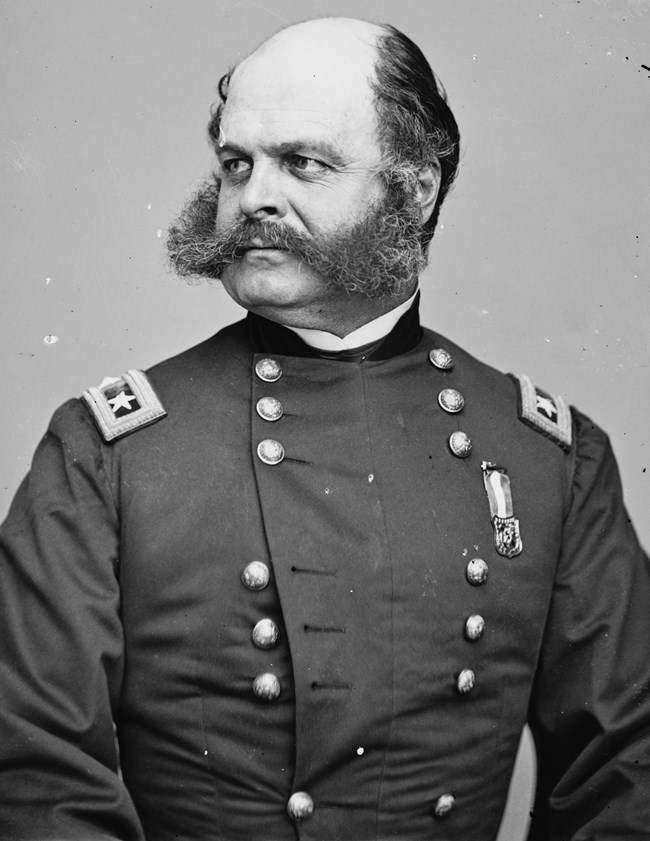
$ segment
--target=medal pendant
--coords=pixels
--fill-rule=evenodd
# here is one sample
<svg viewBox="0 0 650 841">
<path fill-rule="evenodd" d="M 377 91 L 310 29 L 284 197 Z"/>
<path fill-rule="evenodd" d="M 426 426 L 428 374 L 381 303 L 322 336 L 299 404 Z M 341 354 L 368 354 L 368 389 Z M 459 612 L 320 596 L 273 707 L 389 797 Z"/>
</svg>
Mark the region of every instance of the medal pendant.
<svg viewBox="0 0 650 841">
<path fill-rule="evenodd" d="M 501 555 L 506 557 L 511 558 L 521 553 L 523 546 L 520 533 L 519 520 L 514 517 L 501 518 L 495 516 L 492 520 L 494 531 L 494 539 L 496 551 Z"/>
</svg>

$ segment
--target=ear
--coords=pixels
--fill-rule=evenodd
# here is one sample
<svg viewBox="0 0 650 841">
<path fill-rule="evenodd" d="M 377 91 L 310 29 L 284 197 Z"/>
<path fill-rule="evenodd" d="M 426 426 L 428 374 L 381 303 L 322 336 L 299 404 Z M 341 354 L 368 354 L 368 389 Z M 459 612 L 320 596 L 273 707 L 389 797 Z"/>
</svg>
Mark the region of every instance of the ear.
<svg viewBox="0 0 650 841">
<path fill-rule="evenodd" d="M 423 224 L 427 221 L 433 212 L 439 191 L 441 178 L 440 165 L 436 159 L 432 164 L 421 169 L 418 175 L 417 198 L 421 206 Z"/>
</svg>

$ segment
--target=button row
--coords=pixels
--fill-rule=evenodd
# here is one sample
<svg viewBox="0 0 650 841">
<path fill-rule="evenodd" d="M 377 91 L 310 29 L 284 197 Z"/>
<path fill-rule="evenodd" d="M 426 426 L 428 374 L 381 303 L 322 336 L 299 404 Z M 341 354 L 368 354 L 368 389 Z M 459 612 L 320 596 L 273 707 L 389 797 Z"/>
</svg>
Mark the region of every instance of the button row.
<svg viewBox="0 0 650 841">
<path fill-rule="evenodd" d="M 487 581 L 488 573 L 488 564 L 481 558 L 474 558 L 469 561 L 466 570 L 466 577 L 469 583 L 475 586 L 481 586 Z M 468 617 L 465 623 L 464 634 L 466 639 L 471 642 L 476 642 L 483 636 L 485 629 L 485 620 L 481 615 L 475 614 Z M 465 667 L 459 674 L 456 680 L 456 689 L 459 694 L 464 695 L 468 693 L 475 687 L 475 672 L 471 669 Z"/>
<path fill-rule="evenodd" d="M 265 439 L 258 444 L 257 449 L 258 458 L 267 465 L 277 465 L 285 459 L 285 451 L 283 445 L 275 439 Z M 264 420 L 270 422 L 278 421 L 283 415 L 284 411 L 281 402 L 272 396 L 264 396 L 257 401 L 256 406 L 257 414 Z M 281 366 L 274 358 L 263 358 L 255 364 L 255 373 L 259 379 L 267 383 L 273 383 L 279 380 L 283 374 Z"/>
<path fill-rule="evenodd" d="M 268 585 L 270 578 L 270 573 L 267 565 L 259 561 L 253 561 L 246 566 L 241 576 L 242 583 L 250 590 L 255 591 L 262 590 Z M 275 701 L 281 695 L 281 685 L 277 676 L 271 673 L 263 673 L 255 678 L 253 685 L 253 692 L 257 698 L 268 701 Z M 311 816 L 314 810 L 314 802 L 309 794 L 303 791 L 293 792 L 287 803 L 287 811 L 292 820 L 299 822 Z M 252 633 L 253 641 L 260 648 L 270 648 L 278 641 L 279 631 L 277 624 L 270 619 L 266 618 L 259 621 L 255 626 Z"/>
<path fill-rule="evenodd" d="M 447 387 L 441 390 L 438 395 L 438 403 L 443 410 L 450 414 L 457 414 L 463 410 L 465 403 L 464 397 L 457 389 Z M 472 440 L 462 429 L 451 433 L 448 444 L 453 455 L 462 459 L 467 458 L 472 452 Z M 482 558 L 473 558 L 467 565 L 466 574 L 467 580 L 474 586 L 481 586 L 486 582 L 488 574 L 488 566 Z M 484 636 L 485 622 L 481 615 L 471 615 L 466 621 L 464 631 L 467 641 L 474 642 Z M 435 348 L 429 352 L 429 360 L 434 367 L 444 371 L 450 370 L 455 363 L 450 353 L 443 348 Z M 471 669 L 465 668 L 459 674 L 456 680 L 456 690 L 462 695 L 469 693 L 475 686 L 475 672 Z M 454 804 L 454 795 L 447 794 L 440 797 L 435 805 L 435 814 L 441 818 L 450 812 Z"/>
<path fill-rule="evenodd" d="M 280 630 L 276 622 L 269 618 L 262 618 L 254 626 L 251 634 L 254 645 L 263 650 L 269 649 L 277 644 L 280 634 Z M 260 591 L 268 586 L 270 578 L 270 570 L 266 564 L 260 561 L 253 561 L 246 566 L 241 575 L 241 581 L 246 588 L 252 591 Z M 277 676 L 271 673 L 264 673 L 257 676 L 253 682 L 253 694 L 262 700 L 273 701 L 278 698 L 281 692 L 281 685 Z"/>
<path fill-rule="evenodd" d="M 454 388 L 446 388 L 441 390 L 438 396 L 438 402 L 442 409 L 451 414 L 455 414 L 461 412 L 465 404 L 464 396 Z M 448 441 L 449 448 L 454 456 L 463 459 L 468 457 L 472 450 L 472 443 L 470 438 L 465 432 L 458 430 L 451 435 Z M 454 361 L 448 351 L 443 348 L 435 348 L 429 352 L 429 360 L 438 369 L 448 371 L 453 367 Z"/>
</svg>

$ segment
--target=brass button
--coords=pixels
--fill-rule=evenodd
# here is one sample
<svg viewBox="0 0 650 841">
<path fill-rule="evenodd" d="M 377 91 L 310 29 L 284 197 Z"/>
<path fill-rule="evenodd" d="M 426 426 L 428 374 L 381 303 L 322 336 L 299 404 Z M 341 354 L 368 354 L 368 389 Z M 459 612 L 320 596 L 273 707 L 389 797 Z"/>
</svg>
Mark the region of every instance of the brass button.
<svg viewBox="0 0 650 841">
<path fill-rule="evenodd" d="M 283 414 L 283 407 L 279 400 L 275 398 L 266 396 L 259 399 L 256 405 L 256 410 L 259 416 L 263 419 L 270 422 L 275 421 L 281 418 Z"/>
<path fill-rule="evenodd" d="M 253 561 L 246 566 L 241 575 L 241 579 L 244 586 L 251 590 L 256 591 L 264 589 L 268 585 L 270 578 L 270 574 L 268 566 L 264 563 L 260 561 Z"/>
<path fill-rule="evenodd" d="M 268 618 L 264 618 L 257 622 L 252 631 L 252 638 L 255 645 L 260 648 L 265 649 L 273 647 L 277 642 L 279 635 L 279 629 L 276 623 L 272 620 Z"/>
<path fill-rule="evenodd" d="M 444 794 L 437 799 L 434 810 L 436 817 L 442 818 L 448 815 L 453 810 L 455 803 L 455 799 L 453 795 L 449 794 Z"/>
<path fill-rule="evenodd" d="M 447 388 L 441 391 L 438 396 L 438 401 L 440 405 L 446 412 L 454 414 L 460 412 L 464 405 L 464 399 L 461 393 L 455 389 Z"/>
<path fill-rule="evenodd" d="M 470 641 L 475 641 L 481 638 L 485 629 L 485 622 L 482 616 L 478 615 L 472 615 L 467 619 L 465 627 L 465 636 Z"/>
<path fill-rule="evenodd" d="M 271 358 L 265 358 L 258 361 L 255 366 L 255 371 L 260 380 L 271 383 L 279 380 L 282 375 L 282 369 L 278 362 Z"/>
<path fill-rule="evenodd" d="M 299 822 L 311 816 L 314 810 L 314 802 L 310 795 L 305 792 L 299 791 L 293 793 L 289 799 L 287 805 L 287 811 L 292 820 Z"/>
<path fill-rule="evenodd" d="M 459 694 L 467 694 L 474 688 L 475 682 L 475 673 L 470 669 L 463 669 L 460 673 L 457 679 L 456 688 Z"/>
<path fill-rule="evenodd" d="M 474 558 L 467 564 L 466 575 L 469 583 L 475 586 L 482 585 L 487 580 L 488 574 L 488 565 L 482 558 Z"/>
<path fill-rule="evenodd" d="M 429 354 L 429 361 L 437 368 L 443 370 L 448 370 L 452 368 L 454 363 L 450 354 L 444 348 L 433 348 Z"/>
<path fill-rule="evenodd" d="M 277 699 L 281 692 L 281 685 L 279 679 L 273 673 L 265 673 L 256 677 L 253 683 L 253 693 L 259 698 L 265 700 L 272 701 Z"/>
<path fill-rule="evenodd" d="M 285 454 L 283 446 L 278 441 L 271 439 L 265 439 L 258 444 L 257 451 L 258 456 L 263 463 L 270 465 L 275 465 L 280 463 L 284 458 Z"/>
<path fill-rule="evenodd" d="M 449 437 L 449 446 L 453 454 L 459 458 L 465 458 L 469 456 L 472 450 L 472 442 L 468 435 L 462 431 L 456 431 Z"/>
</svg>

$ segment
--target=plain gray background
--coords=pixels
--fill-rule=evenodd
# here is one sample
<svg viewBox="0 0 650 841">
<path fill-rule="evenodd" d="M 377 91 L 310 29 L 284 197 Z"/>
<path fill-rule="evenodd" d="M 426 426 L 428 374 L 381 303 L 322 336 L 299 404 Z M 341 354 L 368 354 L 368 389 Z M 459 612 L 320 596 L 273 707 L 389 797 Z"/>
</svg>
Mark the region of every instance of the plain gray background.
<svg viewBox="0 0 650 841">
<path fill-rule="evenodd" d="M 2 305 L 0 339 L 5 382 L 1 416 L 0 513 L 4 513 L 53 409 L 63 400 L 130 367 L 144 368 L 205 338 L 242 314 L 219 287 L 189 286 L 167 274 L 163 243 L 166 226 L 212 164 L 204 130 L 218 77 L 275 29 L 304 18 L 341 14 L 394 23 L 418 42 L 445 84 L 461 129 L 464 150 L 458 184 L 445 205 L 423 283 L 423 321 L 503 370 L 526 373 L 543 388 L 565 396 L 609 431 L 621 466 L 628 509 L 646 546 L 650 545 L 649 369 L 650 73 L 650 0 L 347 0 L 229 0 L 1 0 L 0 11 L 2 84 L 1 169 Z M 528 750 L 519 769 L 517 791 L 499 841 L 520 840 L 531 771 Z"/>
</svg>

